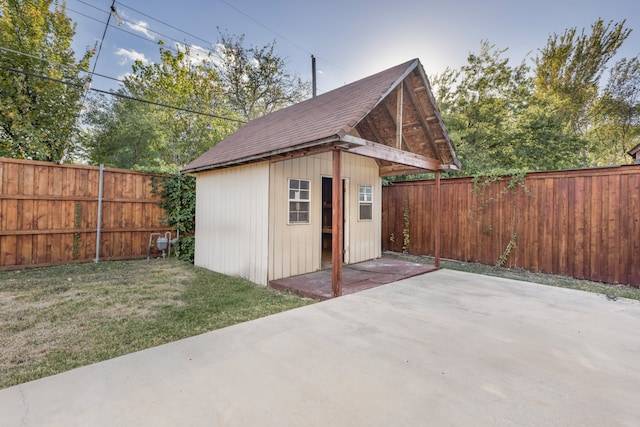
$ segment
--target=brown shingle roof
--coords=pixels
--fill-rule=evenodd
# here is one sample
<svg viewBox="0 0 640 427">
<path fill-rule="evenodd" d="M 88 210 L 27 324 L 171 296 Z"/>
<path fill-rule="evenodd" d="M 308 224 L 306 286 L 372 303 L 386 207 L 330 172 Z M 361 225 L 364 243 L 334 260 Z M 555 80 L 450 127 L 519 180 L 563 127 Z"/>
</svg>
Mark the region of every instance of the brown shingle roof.
<svg viewBox="0 0 640 427">
<path fill-rule="evenodd" d="M 408 75 L 421 64 L 418 59 L 414 59 L 353 83 L 253 120 L 219 143 L 184 168 L 182 172 L 195 172 L 252 161 L 304 147 L 325 142 L 332 139 L 338 140 L 348 133 L 398 85 Z"/>
</svg>

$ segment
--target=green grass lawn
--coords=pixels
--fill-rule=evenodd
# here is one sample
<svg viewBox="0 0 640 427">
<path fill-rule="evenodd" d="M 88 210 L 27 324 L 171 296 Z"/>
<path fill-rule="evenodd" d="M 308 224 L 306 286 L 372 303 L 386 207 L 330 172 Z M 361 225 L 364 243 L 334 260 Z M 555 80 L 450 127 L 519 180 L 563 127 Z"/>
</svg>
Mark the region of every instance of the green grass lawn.
<svg viewBox="0 0 640 427">
<path fill-rule="evenodd" d="M 309 304 L 315 301 L 252 284 L 246 281 L 212 272 L 172 259 L 107 262 L 69 265 L 0 273 L 0 388 L 6 387 L 209 331 Z"/>
</svg>

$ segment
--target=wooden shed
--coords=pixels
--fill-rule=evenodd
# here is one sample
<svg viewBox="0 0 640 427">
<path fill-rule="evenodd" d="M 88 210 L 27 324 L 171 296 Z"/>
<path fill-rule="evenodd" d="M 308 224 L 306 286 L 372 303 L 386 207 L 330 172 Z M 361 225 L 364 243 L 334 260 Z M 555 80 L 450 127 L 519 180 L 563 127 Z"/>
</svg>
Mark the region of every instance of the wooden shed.
<svg viewBox="0 0 640 427">
<path fill-rule="evenodd" d="M 333 267 L 333 295 L 341 294 L 342 263 L 349 264 L 381 257 L 381 180 L 383 176 L 432 171 L 458 170 L 460 165 L 436 105 L 424 69 L 417 58 L 353 83 L 251 121 L 184 168 L 183 172 L 196 174 L 196 233 L 195 264 L 219 272 L 245 278 L 258 284 Z"/>
</svg>

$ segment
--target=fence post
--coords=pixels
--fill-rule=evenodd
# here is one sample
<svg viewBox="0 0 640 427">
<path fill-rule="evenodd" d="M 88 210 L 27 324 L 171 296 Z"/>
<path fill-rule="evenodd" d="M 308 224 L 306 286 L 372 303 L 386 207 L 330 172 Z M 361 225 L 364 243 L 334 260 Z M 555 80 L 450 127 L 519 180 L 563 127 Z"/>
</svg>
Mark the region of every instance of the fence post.
<svg viewBox="0 0 640 427">
<path fill-rule="evenodd" d="M 96 246 L 96 257 L 94 262 L 99 262 L 100 256 L 100 247 L 101 233 L 102 211 L 103 189 L 104 169 L 104 165 L 100 163 L 99 176 L 98 204 L 97 221 Z"/>
</svg>

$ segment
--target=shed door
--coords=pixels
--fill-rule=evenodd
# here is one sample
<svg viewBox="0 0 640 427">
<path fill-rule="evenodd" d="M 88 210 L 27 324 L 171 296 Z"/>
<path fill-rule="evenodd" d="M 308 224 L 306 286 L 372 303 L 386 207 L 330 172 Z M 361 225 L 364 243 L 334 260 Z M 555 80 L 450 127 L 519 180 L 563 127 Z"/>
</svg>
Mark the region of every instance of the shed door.
<svg viewBox="0 0 640 427">
<path fill-rule="evenodd" d="M 321 242 L 321 268 L 327 268 L 331 267 L 332 261 L 332 178 L 328 177 L 322 177 L 322 218 L 321 231 L 322 235 Z M 343 239 L 342 243 L 343 255 L 343 261 L 344 263 L 345 253 L 344 246 L 346 233 L 348 229 L 345 225 L 347 222 L 347 217 L 345 214 L 345 208 L 347 204 L 346 191 L 346 182 L 343 178 L 342 186 L 343 194 L 343 219 L 345 224 L 343 224 Z"/>
</svg>

